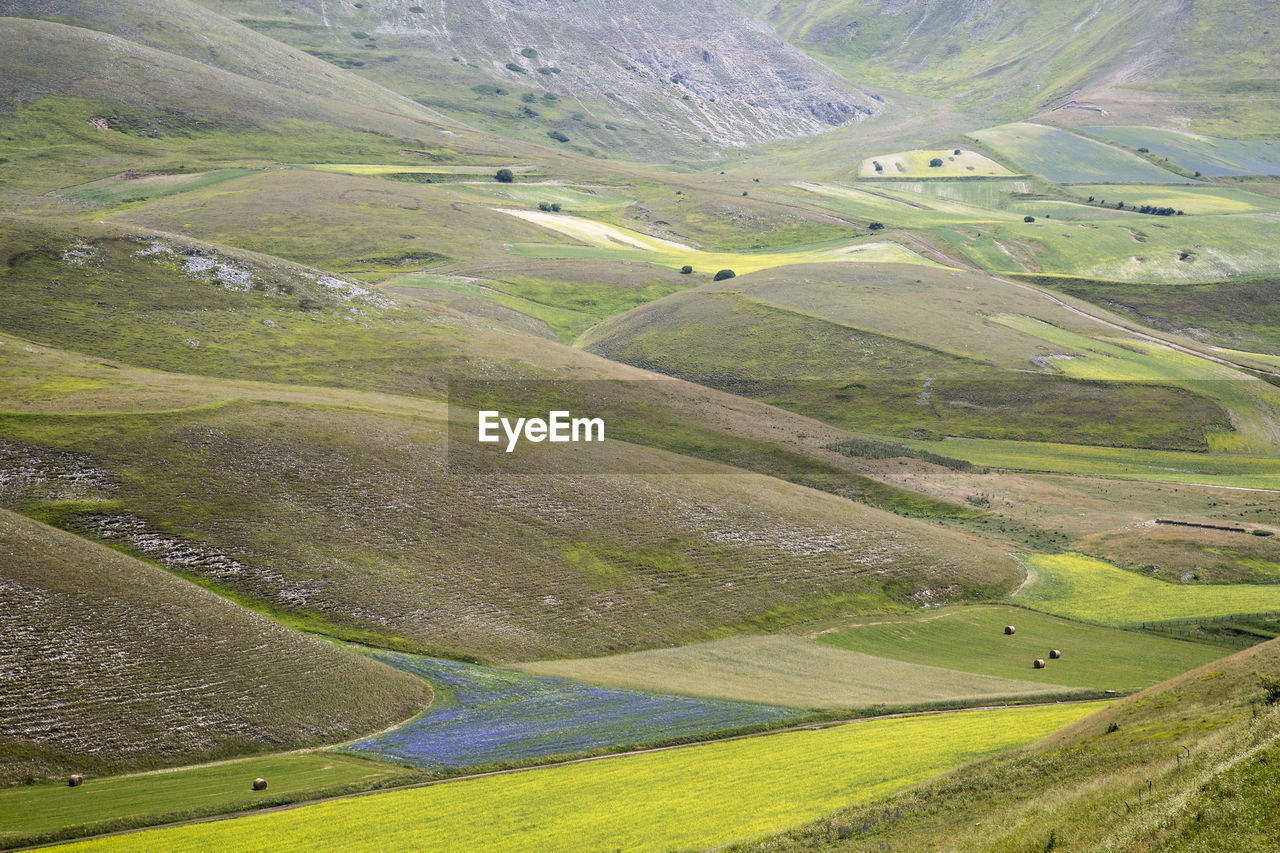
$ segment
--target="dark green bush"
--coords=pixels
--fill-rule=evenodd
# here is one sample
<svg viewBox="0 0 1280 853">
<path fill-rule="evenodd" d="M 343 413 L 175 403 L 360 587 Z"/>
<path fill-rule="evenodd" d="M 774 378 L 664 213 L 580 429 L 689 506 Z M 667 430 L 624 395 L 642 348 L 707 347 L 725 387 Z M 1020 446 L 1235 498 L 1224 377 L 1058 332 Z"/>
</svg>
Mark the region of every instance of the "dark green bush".
<svg viewBox="0 0 1280 853">
<path fill-rule="evenodd" d="M 510 168 L 500 168 L 495 174 L 495 180 L 499 182 L 508 183 L 513 182 L 515 176 Z"/>
<path fill-rule="evenodd" d="M 714 281 L 720 281 L 730 279 L 736 277 L 736 273 L 730 269 L 722 269 L 715 274 L 713 278 Z"/>
</svg>

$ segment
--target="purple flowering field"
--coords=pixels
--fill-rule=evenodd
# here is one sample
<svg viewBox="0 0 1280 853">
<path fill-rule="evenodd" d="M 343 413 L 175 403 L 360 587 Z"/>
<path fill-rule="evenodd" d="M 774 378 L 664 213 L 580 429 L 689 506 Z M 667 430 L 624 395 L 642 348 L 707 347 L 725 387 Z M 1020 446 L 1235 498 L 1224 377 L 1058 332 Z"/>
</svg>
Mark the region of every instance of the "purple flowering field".
<svg viewBox="0 0 1280 853">
<path fill-rule="evenodd" d="M 785 725 L 806 718 L 807 712 L 781 707 L 599 687 L 565 679 L 537 676 L 465 663 L 381 651 L 373 657 L 430 681 L 436 691 L 436 700 L 426 712 L 398 728 L 349 745 L 345 749 L 399 763 L 456 768 L 551 758 L 635 746 L 708 738 L 736 731 Z"/>
</svg>

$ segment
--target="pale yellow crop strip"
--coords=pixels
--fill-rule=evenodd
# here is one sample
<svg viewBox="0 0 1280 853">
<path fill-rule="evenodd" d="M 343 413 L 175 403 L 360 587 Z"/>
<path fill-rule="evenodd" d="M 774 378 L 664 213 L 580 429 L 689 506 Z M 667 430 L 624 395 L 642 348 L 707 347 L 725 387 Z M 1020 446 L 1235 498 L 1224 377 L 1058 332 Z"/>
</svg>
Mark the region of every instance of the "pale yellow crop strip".
<svg viewBox="0 0 1280 853">
<path fill-rule="evenodd" d="M 871 802 L 978 757 L 1030 743 L 1103 707 L 1095 703 L 927 715 L 856 723 L 815 731 L 800 731 L 494 776 L 339 800 L 232 820 L 189 825 L 81 842 L 58 849 L 83 851 L 334 850 L 357 851 L 638 850 L 651 851 L 711 847 L 775 833 L 853 804 Z"/>
</svg>

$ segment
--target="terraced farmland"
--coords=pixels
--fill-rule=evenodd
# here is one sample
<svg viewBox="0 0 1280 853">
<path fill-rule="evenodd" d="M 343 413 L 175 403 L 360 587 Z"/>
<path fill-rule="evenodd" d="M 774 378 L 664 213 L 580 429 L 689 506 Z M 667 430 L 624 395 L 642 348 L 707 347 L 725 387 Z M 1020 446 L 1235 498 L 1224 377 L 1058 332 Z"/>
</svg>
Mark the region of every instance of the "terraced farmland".
<svg viewBox="0 0 1280 853">
<path fill-rule="evenodd" d="M 712 847 L 772 834 L 850 803 L 866 803 L 922 781 L 968 760 L 1023 746 L 1098 710 L 1099 704 L 1086 704 L 932 715 L 858 723 L 817 731 L 795 732 L 516 773 L 331 802 L 226 822 L 207 823 L 72 844 L 67 851 L 160 850 L 193 851 L 238 844 L 263 849 L 321 849 L 340 841 L 349 850 L 419 850 L 600 849 L 668 850 Z"/>
<path fill-rule="evenodd" d="M 715 701 L 595 687 L 575 681 L 541 677 L 451 661 L 385 653 L 373 653 L 378 660 L 422 678 L 433 686 L 436 698 L 430 709 L 410 722 L 376 736 L 347 745 L 344 750 L 426 768 L 456 768 L 531 763 L 662 743 L 705 739 L 801 721 L 804 713 L 772 705 Z"/>
</svg>

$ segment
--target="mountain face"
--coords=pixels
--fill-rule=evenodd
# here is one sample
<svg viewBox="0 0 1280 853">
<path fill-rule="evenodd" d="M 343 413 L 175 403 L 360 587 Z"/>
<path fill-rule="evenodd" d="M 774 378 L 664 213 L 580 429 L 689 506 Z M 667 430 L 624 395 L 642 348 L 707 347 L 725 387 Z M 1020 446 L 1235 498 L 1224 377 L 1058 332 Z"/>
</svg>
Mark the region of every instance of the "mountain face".
<svg viewBox="0 0 1280 853">
<path fill-rule="evenodd" d="M 881 108 L 876 98 L 860 90 L 783 41 L 770 26 L 719 0 L 693 5 L 672 0 L 469 0 L 413 5 L 414 0 L 373 0 L 360 4 L 307 0 L 294 4 L 266 4 L 245 0 L 209 0 L 208 7 L 436 106 L 501 128 L 503 118 L 542 141 L 554 130 L 577 140 L 626 145 L 628 134 L 668 135 L 683 143 L 733 147 L 816 134 L 859 121 Z M 567 120 L 554 107 L 557 100 L 573 105 Z M 523 103 L 502 96 L 517 92 L 527 94 Z"/>
</svg>

